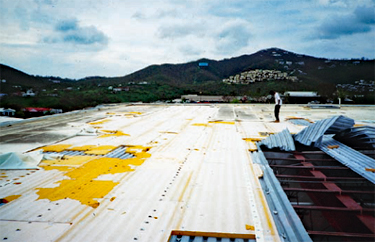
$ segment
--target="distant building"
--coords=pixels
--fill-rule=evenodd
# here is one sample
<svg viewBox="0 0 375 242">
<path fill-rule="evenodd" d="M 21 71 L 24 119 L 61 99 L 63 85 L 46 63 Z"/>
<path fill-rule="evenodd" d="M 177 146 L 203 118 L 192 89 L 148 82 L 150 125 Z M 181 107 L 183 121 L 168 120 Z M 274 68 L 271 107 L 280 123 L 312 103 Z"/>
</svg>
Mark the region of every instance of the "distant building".
<svg viewBox="0 0 375 242">
<path fill-rule="evenodd" d="M 181 100 L 185 100 L 186 102 L 197 103 L 207 103 L 207 102 L 211 103 L 215 103 L 230 102 L 234 100 L 235 99 L 239 100 L 243 97 L 229 96 L 212 96 L 204 95 L 190 94 L 188 95 L 183 95 L 181 96 Z"/>
<path fill-rule="evenodd" d="M 10 109 L 0 108 L 0 116 L 7 116 L 11 117 L 15 115 L 15 111 L 14 109 Z"/>
<path fill-rule="evenodd" d="M 25 97 L 34 97 L 36 94 L 32 91 L 34 90 L 30 89 L 25 92 L 27 93 L 23 93 L 22 96 Z"/>
<path fill-rule="evenodd" d="M 317 92 L 307 91 L 288 91 L 284 93 L 285 101 L 288 103 L 294 104 L 301 103 L 307 103 L 313 101 L 321 101 L 321 97 L 320 96 Z"/>
<path fill-rule="evenodd" d="M 27 107 L 22 109 L 22 110 L 25 114 L 25 116 L 32 117 L 42 116 L 48 114 L 54 114 L 61 113 L 64 111 L 61 109 L 46 108 L 40 107 Z"/>
</svg>

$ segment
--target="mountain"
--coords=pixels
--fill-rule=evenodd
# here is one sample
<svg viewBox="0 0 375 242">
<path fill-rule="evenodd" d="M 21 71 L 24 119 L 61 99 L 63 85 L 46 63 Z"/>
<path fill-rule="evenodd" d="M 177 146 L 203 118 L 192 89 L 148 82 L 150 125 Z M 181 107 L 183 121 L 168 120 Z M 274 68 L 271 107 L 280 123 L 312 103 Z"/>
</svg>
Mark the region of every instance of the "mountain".
<svg viewBox="0 0 375 242">
<path fill-rule="evenodd" d="M 50 90 L 55 96 L 58 91 L 68 87 L 79 90 L 83 90 L 87 93 L 96 93 L 101 86 L 101 95 L 105 94 L 103 87 L 131 86 L 131 92 L 123 94 L 121 98 L 117 95 L 114 99 L 108 98 L 102 101 L 127 101 L 132 100 L 153 101 L 163 99 L 176 98 L 181 94 L 198 93 L 210 95 L 238 95 L 261 96 L 267 94 L 271 88 L 281 92 L 289 90 L 300 90 L 317 91 L 324 95 L 329 96 L 336 91 L 336 84 L 354 84 L 362 79 L 366 82 L 374 81 L 374 60 L 355 59 L 343 60 L 320 58 L 299 54 L 276 48 L 262 50 L 250 55 L 244 55 L 228 59 L 218 60 L 202 59 L 186 63 L 172 64 L 152 65 L 128 75 L 120 77 L 88 77 L 78 80 L 64 79 L 57 77 L 48 77 L 32 76 L 5 65 L 0 65 L 0 92 L 9 94 L 21 90 L 25 91 L 31 88 L 35 91 L 42 91 L 46 93 Z M 276 70 L 298 78 L 297 82 L 273 80 L 246 85 L 230 85 L 223 83 L 223 79 L 255 69 L 270 70 Z"/>
<path fill-rule="evenodd" d="M 114 78 L 104 78 L 102 77 L 79 80 L 82 81 L 98 81 L 111 84 L 140 82 L 159 83 L 167 84 L 176 86 L 197 85 L 207 82 L 211 82 L 220 83 L 224 79 L 242 72 L 256 69 L 277 70 L 291 74 L 298 77 L 301 81 L 308 85 L 322 84 L 327 83 L 336 84 L 343 83 L 341 84 L 353 83 L 360 80 L 374 80 L 374 60 L 362 60 L 358 59 L 342 60 L 320 58 L 299 54 L 276 48 L 270 48 L 250 55 L 246 55 L 218 61 L 207 59 L 202 59 L 188 63 L 178 64 L 172 64 L 152 65 L 126 76 Z M 199 63 L 207 63 L 207 66 L 200 66 Z"/>
</svg>

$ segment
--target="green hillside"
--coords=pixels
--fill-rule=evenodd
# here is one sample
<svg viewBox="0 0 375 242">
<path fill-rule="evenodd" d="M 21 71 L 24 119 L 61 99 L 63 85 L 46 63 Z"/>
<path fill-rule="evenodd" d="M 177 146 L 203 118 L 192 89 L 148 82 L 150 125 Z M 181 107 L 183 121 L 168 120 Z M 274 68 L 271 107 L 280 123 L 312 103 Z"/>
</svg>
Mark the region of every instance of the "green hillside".
<svg viewBox="0 0 375 242">
<path fill-rule="evenodd" d="M 302 91 L 316 91 L 329 98 L 335 98 L 334 93 L 337 93 L 337 84 L 349 85 L 349 90 L 340 90 L 340 92 L 350 96 L 363 96 L 361 100 L 357 99 L 358 103 L 375 103 L 373 90 L 357 90 L 350 85 L 355 85 L 360 81 L 364 83 L 372 83 L 375 78 L 375 61 L 358 59 L 344 60 L 334 60 L 314 57 L 293 53 L 282 49 L 270 48 L 252 54 L 221 60 L 202 59 L 188 63 L 152 65 L 128 75 L 120 77 L 88 77 L 78 80 L 64 79 L 60 77 L 49 77 L 33 76 L 5 65 L 0 65 L 0 79 L 1 107 L 12 107 L 18 110 L 26 106 L 38 106 L 60 108 L 66 111 L 93 106 L 103 103 L 130 102 L 139 101 L 148 102 L 172 100 L 184 94 L 220 95 L 229 95 L 258 97 L 268 94 L 269 90 L 274 89 L 280 92 L 297 90 Z M 254 70 L 268 70 L 279 71 L 288 75 L 297 77 L 298 81 L 268 79 L 249 84 L 229 84 L 223 83 L 223 79 L 238 75 L 244 72 Z M 34 97 L 21 97 L 20 94 L 25 92 L 30 89 L 35 93 Z"/>
</svg>

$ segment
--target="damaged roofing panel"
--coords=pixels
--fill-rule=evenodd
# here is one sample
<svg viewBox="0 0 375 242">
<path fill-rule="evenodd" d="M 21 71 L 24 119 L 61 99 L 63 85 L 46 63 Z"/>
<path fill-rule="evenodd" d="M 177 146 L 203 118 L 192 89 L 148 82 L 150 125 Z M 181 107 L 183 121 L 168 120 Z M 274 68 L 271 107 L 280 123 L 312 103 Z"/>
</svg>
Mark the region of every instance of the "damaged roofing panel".
<svg viewBox="0 0 375 242">
<path fill-rule="evenodd" d="M 375 148 L 375 127 L 367 126 L 362 126 L 358 127 L 354 127 L 349 129 L 344 130 L 340 132 L 334 136 L 335 139 L 352 147 L 365 146 L 363 147 L 370 148 Z"/>
<path fill-rule="evenodd" d="M 6 241 L 40 241 L 40 236 L 46 232 L 43 227 L 51 227 L 48 238 L 53 241 L 167 241 L 172 230 L 201 231 L 217 233 L 250 234 L 256 236 L 257 241 L 280 241 L 280 237 L 265 199 L 258 180 L 254 174 L 246 143 L 238 130 L 238 123 L 231 120 L 227 122 L 210 122 L 220 109 L 216 106 L 160 106 L 156 108 L 150 105 L 142 109 L 144 114 L 134 117 L 117 116 L 107 117 L 106 122 L 102 123 L 100 129 L 115 130 L 130 134 L 129 136 L 113 136 L 101 138 L 96 136 L 77 136 L 48 144 L 40 143 L 36 146 L 46 151 L 59 153 L 65 150 L 77 152 L 58 160 L 45 160 L 38 171 L 1 171 L 3 177 L 0 181 L 0 198 L 8 198 L 14 195 L 20 196 L 0 207 L 0 222 L 7 221 Z M 123 160 L 106 156 L 118 155 L 115 147 L 129 147 L 133 151 L 142 150 L 142 156 Z M 93 149 L 100 151 L 103 146 L 106 153 L 96 152 L 94 156 L 83 156 L 79 151 Z M 121 107 L 118 111 L 133 111 L 137 107 Z M 124 150 L 120 149 L 118 154 L 125 154 Z M 96 119 L 98 126 L 101 119 Z M 36 229 L 30 233 L 32 226 Z M 35 227 L 37 222 L 41 227 Z M 62 128 L 56 125 L 57 130 Z"/>
<path fill-rule="evenodd" d="M 335 134 L 342 130 L 352 127 L 354 124 L 354 120 L 350 118 L 341 115 L 330 118 L 321 120 L 307 127 L 300 132 L 295 136 L 295 140 L 307 146 L 309 146 L 313 143 L 317 142 L 324 134 Z"/>
<path fill-rule="evenodd" d="M 290 203 L 278 180 L 275 176 L 264 155 L 259 146 L 258 148 L 259 152 L 255 152 L 251 153 L 251 157 L 254 163 L 259 164 L 260 168 L 263 172 L 262 178 L 259 178 L 263 190 L 266 194 L 266 198 L 269 206 L 273 213 L 274 218 L 280 234 L 282 234 L 285 241 L 311 241 L 311 240 L 300 219 L 296 213 L 294 209 Z"/>
<path fill-rule="evenodd" d="M 375 184 L 375 174 L 368 170 L 375 169 L 375 160 L 335 140 L 329 136 L 324 136 L 321 142 L 317 143 L 316 146 L 329 155 L 338 161 L 351 169 L 355 172 L 368 180 L 374 184 Z"/>
<path fill-rule="evenodd" d="M 295 149 L 294 141 L 293 138 L 288 129 L 286 129 L 281 132 L 273 135 L 271 135 L 265 139 L 259 142 L 259 146 L 264 145 L 269 149 L 276 148 L 276 147 L 286 151 L 294 151 Z"/>
</svg>

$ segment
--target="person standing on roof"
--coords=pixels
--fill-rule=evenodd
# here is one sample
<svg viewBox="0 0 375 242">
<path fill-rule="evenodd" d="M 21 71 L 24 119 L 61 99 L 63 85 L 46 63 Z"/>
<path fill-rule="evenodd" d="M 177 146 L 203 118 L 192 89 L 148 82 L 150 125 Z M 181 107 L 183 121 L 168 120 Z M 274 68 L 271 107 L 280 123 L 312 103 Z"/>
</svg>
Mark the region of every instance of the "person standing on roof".
<svg viewBox="0 0 375 242">
<path fill-rule="evenodd" d="M 279 114 L 282 103 L 282 100 L 278 92 L 276 92 L 272 90 L 268 93 L 274 96 L 275 100 L 275 104 L 274 113 L 276 119 L 277 120 L 273 121 L 277 123 L 280 122 L 279 118 Z"/>
</svg>

